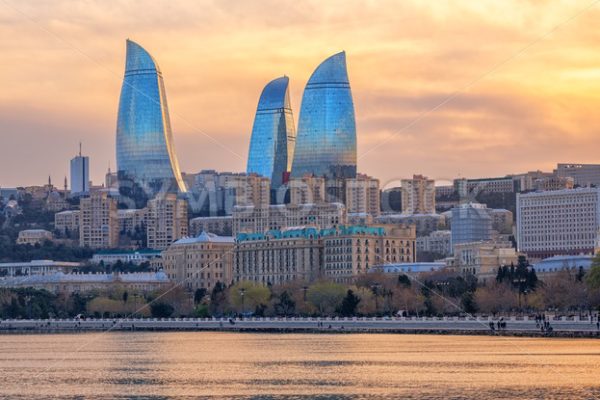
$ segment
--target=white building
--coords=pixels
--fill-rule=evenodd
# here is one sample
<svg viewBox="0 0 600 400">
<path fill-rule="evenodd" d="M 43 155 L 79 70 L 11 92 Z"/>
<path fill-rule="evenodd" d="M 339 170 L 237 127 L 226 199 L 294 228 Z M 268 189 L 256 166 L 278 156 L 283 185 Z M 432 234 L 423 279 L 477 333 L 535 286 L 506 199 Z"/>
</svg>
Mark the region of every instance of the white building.
<svg viewBox="0 0 600 400">
<path fill-rule="evenodd" d="M 600 188 L 579 188 L 562 190 L 530 193 L 517 195 L 517 236 L 518 250 L 526 253 L 532 258 L 544 258 L 561 255 L 593 254 L 597 245 L 600 226 Z"/>
</svg>

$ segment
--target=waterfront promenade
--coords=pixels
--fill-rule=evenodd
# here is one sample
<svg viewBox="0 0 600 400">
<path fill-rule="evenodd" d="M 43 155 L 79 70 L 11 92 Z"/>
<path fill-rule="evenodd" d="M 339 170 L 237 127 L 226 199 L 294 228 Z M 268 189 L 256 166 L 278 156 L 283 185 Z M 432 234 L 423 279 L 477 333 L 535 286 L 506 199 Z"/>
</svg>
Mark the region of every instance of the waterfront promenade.
<svg viewBox="0 0 600 400">
<path fill-rule="evenodd" d="M 292 317 L 256 318 L 239 319 L 219 318 L 148 318 L 144 319 L 130 318 L 100 319 L 1 320 L 0 333 L 41 332 L 124 331 L 173 331 L 208 330 L 266 332 L 336 332 L 413 333 L 466 334 L 498 334 L 530 336 L 600 337 L 596 321 L 591 322 L 587 318 L 569 317 L 550 317 L 551 332 L 543 332 L 535 320 L 524 317 L 504 317 L 504 327 L 498 328 L 498 320 L 487 317 L 469 318 L 457 317 L 435 318 L 414 317 L 410 318 L 308 318 Z M 491 330 L 491 322 L 495 327 Z"/>
</svg>

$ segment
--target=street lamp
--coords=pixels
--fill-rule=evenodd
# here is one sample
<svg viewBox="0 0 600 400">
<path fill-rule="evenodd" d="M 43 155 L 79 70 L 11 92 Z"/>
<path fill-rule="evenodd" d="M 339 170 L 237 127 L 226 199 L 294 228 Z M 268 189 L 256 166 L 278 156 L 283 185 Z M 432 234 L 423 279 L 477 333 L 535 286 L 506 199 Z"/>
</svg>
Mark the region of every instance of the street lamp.
<svg viewBox="0 0 600 400">
<path fill-rule="evenodd" d="M 518 284 L 518 306 L 521 313 L 522 313 L 521 298 L 521 294 L 525 292 L 524 283 L 528 280 L 524 277 L 520 277 L 518 278 L 514 278 L 513 281 L 514 285 Z"/>
<path fill-rule="evenodd" d="M 375 308 L 376 306 L 375 312 L 377 315 L 378 311 L 378 294 L 379 290 L 378 290 L 381 285 L 378 283 L 376 283 L 372 285 L 372 290 L 375 296 Z"/>
<path fill-rule="evenodd" d="M 239 292 L 241 296 L 242 304 L 242 319 L 243 319 L 245 307 L 244 306 L 244 298 L 246 289 L 245 288 L 241 288 L 240 287 Z"/>
<path fill-rule="evenodd" d="M 307 300 L 307 294 L 308 288 L 307 286 L 303 286 L 302 288 L 303 292 L 303 301 L 306 302 Z"/>
</svg>

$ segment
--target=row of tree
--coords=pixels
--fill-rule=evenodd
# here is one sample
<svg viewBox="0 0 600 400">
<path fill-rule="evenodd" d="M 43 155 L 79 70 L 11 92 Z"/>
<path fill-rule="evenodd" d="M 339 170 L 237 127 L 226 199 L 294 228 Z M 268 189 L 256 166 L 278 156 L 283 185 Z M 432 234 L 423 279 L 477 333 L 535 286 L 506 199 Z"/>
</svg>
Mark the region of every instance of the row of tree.
<svg viewBox="0 0 600 400">
<path fill-rule="evenodd" d="M 283 285 L 260 285 L 247 281 L 228 286 L 218 282 L 211 291 L 200 289 L 191 294 L 180 286 L 174 285 L 161 292 L 147 293 L 130 291 L 117 284 L 109 290 L 88 292 L 83 294 L 53 294 L 43 290 L 27 289 L 0 289 L 0 318 L 35 318 L 64 317 L 82 314 L 97 317 L 111 317 L 128 316 L 153 317 L 194 316 L 198 317 L 244 315 L 267 316 L 325 316 L 424 315 L 453 315 L 469 313 L 495 314 L 520 312 L 529 313 L 551 310 L 566 313 L 600 311 L 600 255 L 594 259 L 591 270 L 586 273 L 581 269 L 566 269 L 539 281 L 534 270 L 521 259 L 518 265 L 500 268 L 495 281 L 483 285 L 470 276 L 464 277 L 448 271 L 440 271 L 411 278 L 405 275 L 365 274 L 349 285 L 326 281 L 319 281 L 309 284 L 302 282 L 289 282 Z"/>
</svg>

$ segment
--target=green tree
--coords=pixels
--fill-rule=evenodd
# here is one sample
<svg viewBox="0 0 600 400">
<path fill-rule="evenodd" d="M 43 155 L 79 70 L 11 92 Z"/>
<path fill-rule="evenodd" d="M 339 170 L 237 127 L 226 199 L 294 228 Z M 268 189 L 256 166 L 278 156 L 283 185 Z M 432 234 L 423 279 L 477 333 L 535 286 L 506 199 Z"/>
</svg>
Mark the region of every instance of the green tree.
<svg viewBox="0 0 600 400">
<path fill-rule="evenodd" d="M 315 307 L 321 315 L 330 315 L 339 307 L 346 293 L 346 289 L 343 285 L 331 282 L 324 281 L 322 282 L 318 282 L 310 287 L 307 293 L 307 298 Z"/>
<path fill-rule="evenodd" d="M 207 294 L 207 290 L 204 288 L 198 288 L 194 293 L 194 302 L 196 305 L 200 303 L 206 295 Z"/>
<path fill-rule="evenodd" d="M 296 304 L 291 295 L 286 290 L 281 293 L 279 297 L 279 301 L 275 305 L 275 309 L 277 313 L 286 316 L 294 313 Z"/>
<path fill-rule="evenodd" d="M 151 314 L 153 318 L 166 318 L 171 316 L 174 311 L 174 307 L 167 303 L 161 302 L 155 302 L 157 303 L 152 303 L 150 306 Z"/>
<path fill-rule="evenodd" d="M 340 308 L 340 314 L 347 317 L 356 315 L 357 307 L 361 300 L 360 297 L 356 296 L 353 291 L 349 289 L 346 295 L 343 299 Z"/>
<path fill-rule="evenodd" d="M 250 310 L 255 310 L 260 306 L 265 306 L 268 304 L 271 294 L 270 290 L 264 286 L 255 284 L 254 282 L 244 281 L 234 285 L 229 288 L 229 298 L 236 311 L 244 313 Z"/>
<path fill-rule="evenodd" d="M 585 278 L 586 282 L 591 289 L 600 289 L 600 252 L 593 257 L 590 271 L 587 273 Z"/>
</svg>

